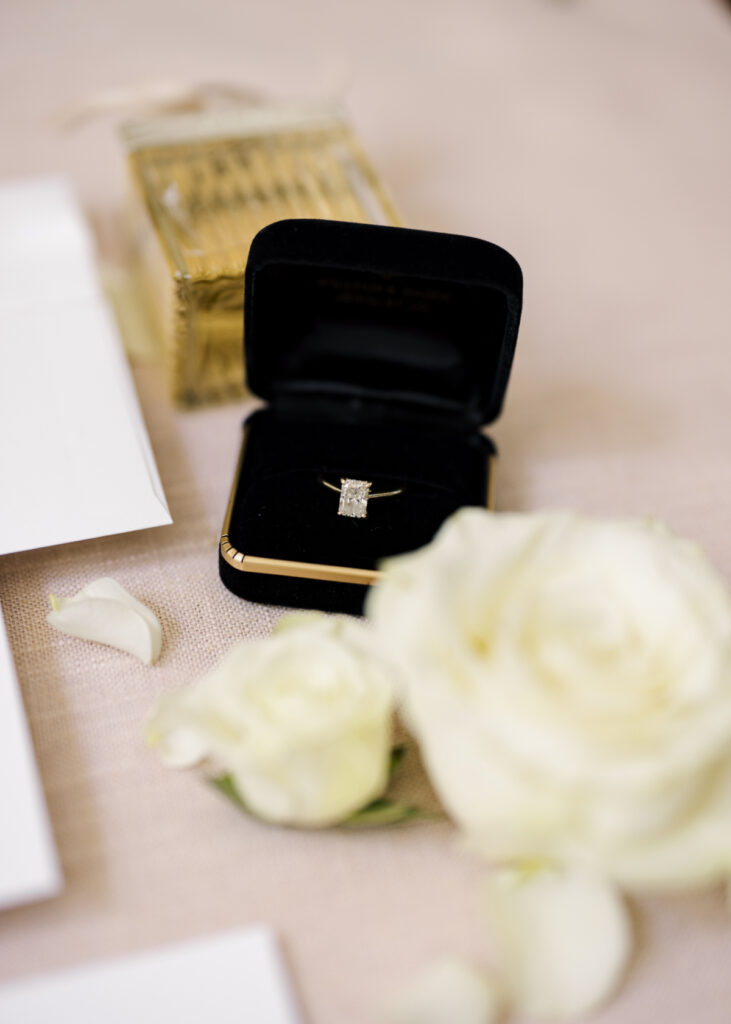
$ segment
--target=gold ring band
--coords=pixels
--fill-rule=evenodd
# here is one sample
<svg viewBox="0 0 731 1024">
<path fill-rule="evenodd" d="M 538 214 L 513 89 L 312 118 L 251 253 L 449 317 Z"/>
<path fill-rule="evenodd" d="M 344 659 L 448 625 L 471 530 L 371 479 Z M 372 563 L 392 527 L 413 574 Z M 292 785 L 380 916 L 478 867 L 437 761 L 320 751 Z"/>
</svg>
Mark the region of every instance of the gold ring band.
<svg viewBox="0 0 731 1024">
<path fill-rule="evenodd" d="M 395 496 L 403 493 L 404 488 L 399 488 L 394 490 L 372 493 L 369 492 L 368 497 L 370 499 Z M 320 477 L 319 479 L 322 484 L 329 489 L 337 493 L 342 493 L 342 486 L 339 487 L 325 480 L 324 478 Z M 344 480 L 343 482 L 348 482 Z"/>
</svg>

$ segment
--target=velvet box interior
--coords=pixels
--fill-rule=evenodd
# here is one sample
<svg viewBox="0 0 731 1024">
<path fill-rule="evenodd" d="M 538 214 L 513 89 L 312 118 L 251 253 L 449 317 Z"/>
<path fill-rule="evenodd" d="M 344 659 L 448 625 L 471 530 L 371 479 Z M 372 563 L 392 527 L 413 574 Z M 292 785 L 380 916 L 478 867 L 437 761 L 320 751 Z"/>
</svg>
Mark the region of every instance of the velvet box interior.
<svg viewBox="0 0 731 1024">
<path fill-rule="evenodd" d="M 479 239 L 400 228 L 315 220 L 287 220 L 266 227 L 252 242 L 245 278 L 245 354 L 249 388 L 267 402 L 244 422 L 244 440 L 218 552 L 221 577 L 226 586 L 241 597 L 262 602 L 358 613 L 381 558 L 424 546 L 450 514 L 464 505 L 484 506 L 488 502 L 493 445 L 481 429 L 500 413 L 512 361 L 521 310 L 522 276 L 516 261 L 501 248 Z M 371 483 L 363 517 L 340 514 L 338 489 L 344 479 Z"/>
</svg>

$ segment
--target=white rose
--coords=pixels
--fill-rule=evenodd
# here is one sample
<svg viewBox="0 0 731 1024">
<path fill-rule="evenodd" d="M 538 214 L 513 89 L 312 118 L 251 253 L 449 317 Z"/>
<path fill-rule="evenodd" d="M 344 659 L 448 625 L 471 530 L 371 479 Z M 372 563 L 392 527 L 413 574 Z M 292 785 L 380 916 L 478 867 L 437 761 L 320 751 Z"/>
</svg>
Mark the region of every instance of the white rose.
<svg viewBox="0 0 731 1024">
<path fill-rule="evenodd" d="M 385 580 L 372 593 L 367 610 L 403 673 L 405 710 L 434 783 L 447 809 L 491 859 L 542 858 L 599 870 L 628 885 L 686 886 L 708 883 L 731 874 L 731 602 L 726 588 L 695 544 L 677 539 L 659 524 L 645 521 L 600 521 L 569 514 L 497 514 L 469 508 L 452 517 L 428 548 L 387 562 Z"/>
<path fill-rule="evenodd" d="M 215 669 L 192 685 L 162 698 L 147 721 L 147 739 L 168 763 L 183 767 L 207 760 L 214 773 L 229 773 L 240 799 L 253 814 L 273 822 L 318 828 L 342 821 L 382 794 L 388 781 L 392 731 L 392 686 L 386 670 L 367 650 L 364 627 L 346 619 L 302 616 L 270 638 L 238 643 Z"/>
</svg>

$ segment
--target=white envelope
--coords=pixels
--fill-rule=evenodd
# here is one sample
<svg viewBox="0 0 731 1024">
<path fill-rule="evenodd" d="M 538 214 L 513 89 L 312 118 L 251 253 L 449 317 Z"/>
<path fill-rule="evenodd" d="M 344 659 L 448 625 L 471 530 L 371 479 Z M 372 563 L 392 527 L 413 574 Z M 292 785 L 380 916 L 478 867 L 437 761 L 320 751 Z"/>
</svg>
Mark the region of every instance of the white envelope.
<svg viewBox="0 0 731 1024">
<path fill-rule="evenodd" d="M 102 292 L 94 267 L 92 239 L 66 182 L 56 179 L 39 179 L 0 185 L 0 554 L 168 524 L 171 519 L 115 323 Z"/>
<path fill-rule="evenodd" d="M 257 927 L 219 935 L 131 956 L 28 979 L 0 987 L 0 1020 L 5 1024 L 193 1024 L 298 1024 L 300 1017 L 274 937 L 268 929 Z"/>
</svg>

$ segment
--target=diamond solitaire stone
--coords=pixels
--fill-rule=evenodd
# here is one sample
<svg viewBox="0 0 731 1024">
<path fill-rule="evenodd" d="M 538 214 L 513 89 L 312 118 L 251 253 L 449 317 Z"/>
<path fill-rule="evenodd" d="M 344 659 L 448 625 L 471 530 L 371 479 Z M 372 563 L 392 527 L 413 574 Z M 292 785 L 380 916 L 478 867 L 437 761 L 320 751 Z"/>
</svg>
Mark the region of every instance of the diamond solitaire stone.
<svg viewBox="0 0 731 1024">
<path fill-rule="evenodd" d="M 371 481 L 342 478 L 341 482 L 340 497 L 338 509 L 338 515 L 357 518 L 365 518 L 367 514 L 367 507 L 370 494 Z"/>
</svg>

